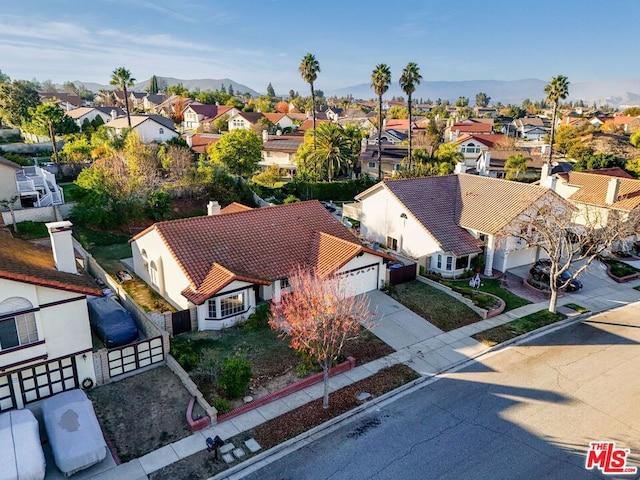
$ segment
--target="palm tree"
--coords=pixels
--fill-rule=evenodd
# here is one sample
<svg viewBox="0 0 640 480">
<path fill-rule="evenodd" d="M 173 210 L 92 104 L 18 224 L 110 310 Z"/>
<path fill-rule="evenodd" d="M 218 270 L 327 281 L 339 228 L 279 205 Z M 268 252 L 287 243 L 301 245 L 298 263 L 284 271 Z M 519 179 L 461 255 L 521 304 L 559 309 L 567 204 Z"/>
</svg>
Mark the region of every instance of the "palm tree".
<svg viewBox="0 0 640 480">
<path fill-rule="evenodd" d="M 531 161 L 531 157 L 525 157 L 521 154 L 517 154 L 513 155 L 510 155 L 507 159 L 504 167 L 507 172 L 506 178 L 510 180 L 517 180 L 522 174 L 526 174 L 528 169 L 527 161 Z"/>
<path fill-rule="evenodd" d="M 411 169 L 412 163 L 412 95 L 415 91 L 416 85 L 420 84 L 422 77 L 419 72 L 419 68 L 415 62 L 409 62 L 404 69 L 401 75 L 399 82 L 402 89 L 408 98 L 408 118 L 409 122 L 408 139 L 408 168 Z"/>
<path fill-rule="evenodd" d="M 109 84 L 118 86 L 122 89 L 125 103 L 125 108 L 127 116 L 128 126 L 131 129 L 131 122 L 129 109 L 127 87 L 132 87 L 136 81 L 131 75 L 130 71 L 122 67 L 118 67 L 113 71 L 111 79 Z"/>
<path fill-rule="evenodd" d="M 311 153 L 310 156 L 316 165 L 326 165 L 326 170 L 328 181 L 331 182 L 335 173 L 339 173 L 344 168 L 349 167 L 352 154 L 352 146 L 350 140 L 345 133 L 342 127 L 334 122 L 320 124 L 317 130 L 313 130 L 314 143 L 318 144 Z"/>
<path fill-rule="evenodd" d="M 548 164 L 551 164 L 552 160 L 553 148 L 556 125 L 556 120 L 558 104 L 560 99 L 566 99 L 568 95 L 568 90 L 569 82 L 566 76 L 559 75 L 552 78 L 550 82 L 545 86 L 546 100 L 553 104 L 552 125 L 551 124 L 550 144 Z"/>
<path fill-rule="evenodd" d="M 313 126 L 314 132 L 316 127 L 316 113 L 315 100 L 314 81 L 317 79 L 317 75 L 320 71 L 319 63 L 313 54 L 309 53 L 303 57 L 299 67 L 299 71 L 305 82 L 309 83 L 311 92 L 312 104 L 312 112 Z M 315 136 L 314 138 L 314 149 L 315 147 Z"/>
<path fill-rule="evenodd" d="M 381 165 L 382 155 L 381 143 L 382 121 L 382 96 L 388 89 L 391 82 L 391 73 L 389 67 L 385 64 L 378 64 L 372 72 L 371 81 L 372 79 L 371 86 L 378 97 L 378 132 L 377 138 L 378 142 L 378 180 L 382 180 L 382 169 Z"/>
</svg>

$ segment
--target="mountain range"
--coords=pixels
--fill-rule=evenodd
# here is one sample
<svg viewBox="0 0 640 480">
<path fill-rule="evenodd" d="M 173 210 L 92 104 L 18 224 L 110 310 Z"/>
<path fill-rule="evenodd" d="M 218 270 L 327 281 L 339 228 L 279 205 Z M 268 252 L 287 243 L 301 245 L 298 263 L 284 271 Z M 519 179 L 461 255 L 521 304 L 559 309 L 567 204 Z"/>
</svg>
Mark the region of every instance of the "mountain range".
<svg viewBox="0 0 640 480">
<path fill-rule="evenodd" d="M 489 96 L 492 104 L 498 103 L 520 105 L 525 98 L 534 101 L 545 99 L 544 88 L 547 82 L 539 79 L 524 79 L 511 81 L 489 80 L 453 81 L 423 81 L 416 89 L 413 99 L 448 100 L 453 103 L 460 96 L 469 98 L 469 104 L 474 106 L 476 94 L 483 92 Z M 593 81 L 570 83 L 568 101 L 583 101 L 587 104 L 606 105 L 614 107 L 640 105 L 640 79 L 626 79 L 620 80 Z M 256 97 L 263 94 L 230 79 L 179 79 L 171 77 L 157 77 L 159 82 L 171 86 L 181 84 L 189 90 L 219 90 L 223 84 L 227 90 L 231 84 L 236 93 L 247 92 Z M 375 95 L 368 82 L 332 90 L 324 90 L 325 96 L 345 96 L 351 94 L 354 98 L 365 99 L 375 98 Z M 404 93 L 395 81 L 386 93 L 385 98 L 404 96 Z M 88 89 L 95 92 L 101 89 L 113 89 L 113 86 L 75 81 L 76 85 L 82 84 Z M 134 85 L 132 91 L 143 91 L 149 86 L 149 79 Z M 314 84 L 316 88 L 322 89 L 321 79 Z M 285 92 L 277 92 L 282 96 L 286 96 Z M 303 96 L 308 94 L 302 91 Z"/>
</svg>

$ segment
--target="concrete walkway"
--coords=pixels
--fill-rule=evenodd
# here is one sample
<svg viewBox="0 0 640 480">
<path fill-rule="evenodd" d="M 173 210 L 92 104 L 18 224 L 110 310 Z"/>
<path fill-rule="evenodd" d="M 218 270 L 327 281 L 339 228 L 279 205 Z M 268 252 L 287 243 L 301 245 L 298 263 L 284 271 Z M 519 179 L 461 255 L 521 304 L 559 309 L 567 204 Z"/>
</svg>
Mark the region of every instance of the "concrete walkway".
<svg viewBox="0 0 640 480">
<path fill-rule="evenodd" d="M 453 368 L 490 350 L 490 348 L 471 338 L 474 334 L 548 308 L 548 301 L 529 304 L 491 318 L 447 332 L 443 332 L 382 292 L 376 291 L 368 293 L 372 307 L 376 312 L 376 327 L 371 331 L 397 351 L 392 354 L 330 378 L 330 392 L 370 376 L 388 366 L 401 363 L 409 366 L 424 376 L 433 376 Z M 205 438 L 218 435 L 225 440 L 322 396 L 322 383 L 312 386 L 208 428 L 139 458 L 93 476 L 82 475 L 82 478 L 125 480 L 146 479 L 148 474 L 205 449 Z M 585 287 L 580 293 L 566 294 L 558 299 L 558 310 L 564 313 L 575 313 L 575 311 L 562 306 L 568 303 L 575 303 L 596 313 L 634 302 L 640 301 L 640 291 L 634 290 L 634 286 L 640 285 L 640 280 L 619 284 L 595 271 L 585 283 Z"/>
</svg>

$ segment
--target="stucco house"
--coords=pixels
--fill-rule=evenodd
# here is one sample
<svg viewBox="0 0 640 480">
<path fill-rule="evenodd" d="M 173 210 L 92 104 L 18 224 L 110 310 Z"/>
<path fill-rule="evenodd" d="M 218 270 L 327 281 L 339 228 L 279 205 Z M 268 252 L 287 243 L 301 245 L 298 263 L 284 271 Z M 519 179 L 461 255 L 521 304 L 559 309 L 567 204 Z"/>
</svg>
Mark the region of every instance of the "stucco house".
<svg viewBox="0 0 640 480">
<path fill-rule="evenodd" d="M 539 117 L 526 117 L 522 118 L 514 119 L 509 130 L 515 132 L 516 137 L 528 140 L 542 140 L 550 131 L 549 122 Z"/>
<path fill-rule="evenodd" d="M 9 234 L 0 232 L 2 247 L 0 251 L 0 411 L 23 407 L 27 404 L 60 392 L 80 387 L 87 378 L 95 385 L 95 373 L 93 365 L 92 342 L 87 306 L 87 295 L 101 296 L 102 292 L 87 273 L 77 271 L 71 236 L 70 222 L 56 222 L 47 224 L 51 238 L 53 250 L 12 238 Z"/>
<path fill-rule="evenodd" d="M 527 214 L 530 210 L 550 200 L 564 202 L 562 198 L 548 188 L 494 178 L 465 174 L 395 180 L 385 180 L 356 196 L 357 203 L 344 208 L 343 213 L 360 221 L 361 234 L 367 240 L 385 245 L 390 249 L 415 259 L 423 269 L 451 278 L 459 275 L 471 268 L 474 257 L 484 253 L 484 273 L 489 276 L 495 271 L 503 272 L 511 268 L 534 262 L 539 252 L 514 238 L 501 236 L 501 232 Z"/>
<path fill-rule="evenodd" d="M 55 175 L 44 169 L 37 166 L 21 166 L 0 156 L 0 200 L 8 200 L 16 198 L 13 204 L 14 209 L 60 205 L 64 203 L 63 189 L 57 184 Z M 7 216 L 3 211 L 3 216 L 7 223 Z"/>
<path fill-rule="evenodd" d="M 574 205 L 577 209 L 573 219 L 576 224 L 583 224 L 597 222 L 602 225 L 606 225 L 609 215 L 615 213 L 627 219 L 632 212 L 637 213 L 640 209 L 640 180 L 631 177 L 621 169 L 606 169 L 583 172 L 573 171 L 551 174 L 546 164 L 542 169 L 541 184 L 548 187 Z M 627 249 L 640 238 L 639 234 L 626 239 Z"/>
<path fill-rule="evenodd" d="M 258 128 L 258 121 L 265 116 L 259 112 L 245 112 L 239 111 L 229 116 L 228 123 L 228 127 L 229 131 L 236 129 L 255 130 Z"/>
<path fill-rule="evenodd" d="M 121 116 L 125 115 L 124 110 L 118 107 L 80 107 L 65 113 L 72 118 L 77 125 L 82 128 L 84 121 L 92 122 L 97 117 L 101 117 L 103 122 L 106 123 Z"/>
<path fill-rule="evenodd" d="M 263 169 L 267 169 L 270 165 L 276 165 L 280 168 L 287 171 L 289 177 L 294 177 L 297 169 L 297 163 L 296 154 L 298 149 L 304 140 L 304 137 L 299 135 L 295 136 L 291 135 L 268 135 L 265 130 L 263 134 L 262 158 L 258 165 Z"/>
<path fill-rule="evenodd" d="M 131 115 L 131 127 L 139 136 L 141 141 L 146 144 L 153 143 L 163 143 L 179 135 L 175 128 L 172 120 L 159 115 Z M 129 128 L 127 117 L 125 116 L 110 121 L 104 125 L 116 134 L 121 134 Z"/>
<path fill-rule="evenodd" d="M 157 223 L 132 238 L 134 272 L 178 309 L 185 309 L 196 306 L 198 330 L 216 330 L 228 327 L 246 318 L 253 312 L 258 301 L 278 301 L 282 292 L 288 289 L 287 277 L 293 269 L 299 266 L 315 270 L 321 277 L 338 272 L 346 282 L 345 288 L 353 295 L 377 289 L 384 282 L 385 274 L 384 262 L 388 255 L 365 247 L 316 200 L 255 209 L 234 208 L 220 212 L 210 208 L 208 216 Z"/>
<path fill-rule="evenodd" d="M 183 119 L 182 125 L 185 130 L 211 130 L 209 128 L 205 128 L 205 123 L 210 127 L 212 121 L 225 115 L 231 116 L 239 112 L 237 108 L 229 106 L 222 106 L 192 103 L 185 108 L 183 114 L 184 121 Z"/>
</svg>

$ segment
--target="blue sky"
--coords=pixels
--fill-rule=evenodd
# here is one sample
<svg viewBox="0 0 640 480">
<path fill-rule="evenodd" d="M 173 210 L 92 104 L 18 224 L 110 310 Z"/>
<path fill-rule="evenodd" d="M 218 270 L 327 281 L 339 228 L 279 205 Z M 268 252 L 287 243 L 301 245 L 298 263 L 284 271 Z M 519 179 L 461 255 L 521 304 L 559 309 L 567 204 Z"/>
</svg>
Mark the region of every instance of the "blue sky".
<svg viewBox="0 0 640 480">
<path fill-rule="evenodd" d="M 296 69 L 306 52 L 314 53 L 322 68 L 315 86 L 325 91 L 370 82 L 370 73 L 378 62 L 390 65 L 394 83 L 409 60 L 419 64 L 424 80 L 512 80 L 530 78 L 545 80 L 562 73 L 572 82 L 640 78 L 640 63 L 637 58 L 640 0 L 489 0 L 407 0 L 400 2 L 373 0 L 117 0 L 20 0 L 3 2 L 0 12 L 0 70 L 14 79 L 50 79 L 58 84 L 69 79 L 107 84 L 113 69 L 123 65 L 140 81 L 155 75 L 186 79 L 207 78 L 230 78 L 263 93 L 270 81 L 278 93 L 285 94 L 292 88 L 306 93 L 307 87 Z"/>
</svg>

